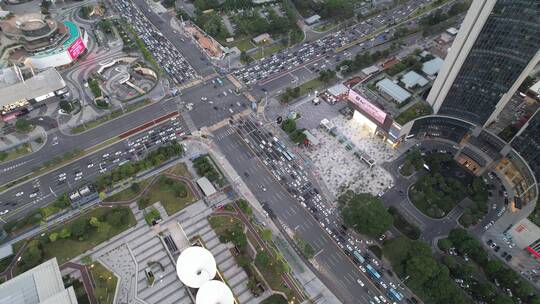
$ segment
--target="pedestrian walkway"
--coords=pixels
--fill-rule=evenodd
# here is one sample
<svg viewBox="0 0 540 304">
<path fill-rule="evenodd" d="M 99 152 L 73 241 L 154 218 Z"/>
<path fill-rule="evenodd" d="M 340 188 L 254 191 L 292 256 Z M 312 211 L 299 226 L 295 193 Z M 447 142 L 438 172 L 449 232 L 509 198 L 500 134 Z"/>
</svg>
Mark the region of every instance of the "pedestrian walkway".
<svg viewBox="0 0 540 304">
<path fill-rule="evenodd" d="M 4 135 L 0 136 L 0 151 L 4 151 L 16 148 L 26 143 L 30 143 L 32 151 L 36 151 L 46 142 L 47 136 L 46 132 L 44 128 L 40 126 L 36 126 L 32 131 L 26 134 L 23 134 L 15 131 Z M 43 139 L 43 144 L 31 143 L 34 141 L 39 138 Z"/>
</svg>

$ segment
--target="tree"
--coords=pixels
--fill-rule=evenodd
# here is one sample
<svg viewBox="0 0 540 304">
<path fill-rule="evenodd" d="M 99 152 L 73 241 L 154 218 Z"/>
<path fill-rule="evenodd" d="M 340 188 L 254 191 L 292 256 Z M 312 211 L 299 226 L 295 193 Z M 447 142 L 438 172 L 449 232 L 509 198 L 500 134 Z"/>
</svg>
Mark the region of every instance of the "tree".
<svg viewBox="0 0 540 304">
<path fill-rule="evenodd" d="M 296 123 L 294 119 L 289 118 L 282 122 L 282 128 L 285 132 L 290 134 L 291 133 L 295 130 L 296 130 Z"/>
<path fill-rule="evenodd" d="M 97 217 L 91 217 L 89 222 L 92 227 L 96 227 L 97 228 L 101 224 Z"/>
<path fill-rule="evenodd" d="M 58 233 L 54 232 L 49 235 L 49 239 L 51 242 L 55 242 L 56 241 L 58 237 Z"/>
<path fill-rule="evenodd" d="M 63 239 L 66 239 L 70 237 L 71 235 L 71 231 L 68 227 L 64 227 L 59 233 L 59 237 Z"/>
<path fill-rule="evenodd" d="M 49 12 L 50 4 L 51 4 L 49 0 L 43 0 L 40 5 L 42 14 L 48 14 Z"/>
<path fill-rule="evenodd" d="M 30 245 L 29 243 L 27 250 L 23 253 L 21 258 L 25 269 L 29 269 L 41 263 L 42 259 L 42 251 L 39 244 L 39 240 L 37 245 Z"/>
<path fill-rule="evenodd" d="M 336 75 L 336 71 L 334 70 L 326 69 L 328 70 L 323 70 L 319 72 L 319 80 L 327 84 L 332 81 L 335 77 Z"/>
<path fill-rule="evenodd" d="M 71 235 L 80 240 L 84 239 L 88 231 L 88 227 L 89 221 L 85 218 L 79 218 L 74 221 L 71 225 Z"/>
<path fill-rule="evenodd" d="M 240 56 L 240 60 L 244 63 L 249 63 L 253 61 L 253 58 L 251 56 L 247 55 L 246 51 L 244 50 L 242 50 Z"/>
<path fill-rule="evenodd" d="M 272 231 L 269 229 L 263 229 L 261 233 L 261 237 L 264 241 L 269 242 L 272 240 Z"/>
<path fill-rule="evenodd" d="M 446 253 L 449 252 L 450 248 L 452 247 L 452 243 L 449 239 L 445 238 L 444 239 L 440 239 L 438 242 L 438 245 L 439 249 Z"/>
<path fill-rule="evenodd" d="M 131 191 L 135 193 L 139 193 L 140 191 L 140 185 L 138 183 L 134 182 L 135 183 L 132 183 L 130 187 Z"/>
<path fill-rule="evenodd" d="M 112 226 L 113 227 L 119 227 L 127 224 L 128 222 L 128 212 L 127 210 L 117 206 L 112 209 L 106 216 L 106 222 Z"/>
<path fill-rule="evenodd" d="M 292 141 L 297 144 L 301 144 L 302 143 L 306 140 L 307 137 L 303 130 L 297 129 L 290 133 L 289 136 L 291 140 Z"/>
<path fill-rule="evenodd" d="M 271 259 L 269 255 L 266 251 L 259 251 L 256 256 L 255 259 L 255 264 L 262 267 L 266 268 L 270 268 L 271 264 Z"/>
<path fill-rule="evenodd" d="M 62 99 L 64 100 L 60 100 L 59 105 L 60 108 L 67 113 L 69 113 L 73 110 L 73 106 L 71 102 L 71 101 L 66 100 Z"/>
<path fill-rule="evenodd" d="M 15 129 L 19 132 L 23 133 L 27 133 L 31 131 L 33 128 L 29 121 L 23 118 L 18 118 L 15 124 Z"/>
<path fill-rule="evenodd" d="M 366 234 L 373 237 L 378 237 L 389 229 L 393 223 L 393 218 L 392 216 L 383 205 L 381 200 L 378 198 L 366 193 L 361 193 L 359 194 L 355 194 L 341 209 L 341 213 L 344 220 L 345 224 L 353 228 L 360 233 Z"/>
</svg>

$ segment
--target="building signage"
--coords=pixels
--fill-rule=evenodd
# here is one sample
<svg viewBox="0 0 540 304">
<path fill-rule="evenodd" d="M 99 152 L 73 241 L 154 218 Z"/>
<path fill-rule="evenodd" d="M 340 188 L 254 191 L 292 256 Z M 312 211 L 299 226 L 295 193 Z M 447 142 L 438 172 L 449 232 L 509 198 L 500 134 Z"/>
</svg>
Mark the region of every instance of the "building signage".
<svg viewBox="0 0 540 304">
<path fill-rule="evenodd" d="M 81 53 L 83 53 L 86 48 L 82 39 L 80 38 L 79 38 L 69 46 L 68 51 L 69 54 L 72 59 L 76 59 Z"/>
<path fill-rule="evenodd" d="M 366 114 L 371 118 L 382 125 L 384 123 L 387 114 L 376 106 L 360 95 L 356 91 L 352 90 L 349 90 L 348 99 L 358 107 Z"/>
</svg>

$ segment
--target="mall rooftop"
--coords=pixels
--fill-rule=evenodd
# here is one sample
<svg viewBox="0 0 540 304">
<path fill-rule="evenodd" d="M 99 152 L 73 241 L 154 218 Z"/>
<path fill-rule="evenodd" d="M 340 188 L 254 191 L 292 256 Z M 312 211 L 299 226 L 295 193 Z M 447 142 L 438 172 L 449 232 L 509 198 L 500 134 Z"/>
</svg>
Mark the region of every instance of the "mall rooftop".
<svg viewBox="0 0 540 304">
<path fill-rule="evenodd" d="M 20 81 L 12 85 L 0 88 L 0 107 L 15 103 L 24 100 L 41 99 L 39 98 L 58 90 L 65 88 L 66 84 L 62 77 L 55 68 L 50 68 L 24 81 Z"/>
</svg>

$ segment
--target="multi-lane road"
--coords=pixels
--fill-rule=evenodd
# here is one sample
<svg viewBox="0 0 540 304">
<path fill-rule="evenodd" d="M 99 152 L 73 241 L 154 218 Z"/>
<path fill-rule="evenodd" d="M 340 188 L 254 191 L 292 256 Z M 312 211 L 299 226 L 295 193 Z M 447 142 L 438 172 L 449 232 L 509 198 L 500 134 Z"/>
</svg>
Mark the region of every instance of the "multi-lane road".
<svg viewBox="0 0 540 304">
<path fill-rule="evenodd" d="M 250 177 L 243 179 L 260 200 L 267 203 L 280 221 L 313 245 L 317 253 L 315 267 L 321 278 L 336 294 L 343 303 L 369 303 L 376 296 L 385 295 L 384 289 L 367 278 L 323 228 L 307 209 L 302 206 L 281 184 L 274 179 L 268 169 L 234 131 L 227 127 L 214 132 L 215 141 L 232 165 L 240 172 L 246 172 Z M 235 94 L 233 85 L 224 78 L 212 78 L 182 91 L 180 95 L 157 102 L 78 135 L 68 135 L 56 130 L 49 132 L 46 144 L 36 153 L 0 165 L 0 185 L 31 173 L 34 168 L 57 156 L 76 149 L 85 150 L 154 119 L 175 111 L 182 111 L 183 123 L 186 132 L 191 132 L 227 119 L 247 108 L 250 104 L 244 96 Z M 26 211 L 46 204 L 60 193 L 69 191 L 94 180 L 106 168 L 111 168 L 126 160 L 139 157 L 136 153 L 130 152 L 132 148 L 126 139 L 93 154 L 89 155 L 0 194 L 1 209 L 11 210 L 16 209 Z M 144 0 L 133 0 L 149 21 L 180 51 L 198 74 L 204 77 L 214 73 L 214 69 L 208 60 L 191 42 L 178 39 L 179 33 L 170 28 L 170 17 L 156 14 L 148 9 Z M 341 33 L 328 35 L 334 38 L 344 34 L 349 40 L 324 47 L 336 48 L 350 42 L 356 37 L 368 34 L 370 28 L 358 28 L 352 27 Z M 319 69 L 329 68 L 341 58 L 348 57 L 347 53 L 334 54 L 329 48 L 331 57 L 318 64 Z M 386 13 L 371 22 L 370 26 L 382 26 L 391 20 Z M 413 7 L 399 6 L 400 10 L 391 10 L 398 15 L 404 9 L 408 11 L 427 1 L 415 0 L 409 3 Z M 317 55 L 314 49 L 305 43 L 283 52 L 293 53 L 304 47 L 313 55 Z M 262 85 L 256 84 L 259 94 L 266 80 L 276 76 L 274 71 L 261 78 Z M 318 57 L 310 57 L 287 68 L 297 68 Z M 358 45 L 351 53 L 370 45 Z M 152 135 L 146 131 L 137 138 Z M 152 140 L 155 146 L 157 140 L 164 140 L 161 136 Z M 356 279 L 360 279 L 366 285 L 362 288 Z M 348 35 L 349 31 L 356 31 L 355 36 Z M 265 60 L 275 60 L 279 55 Z M 14 219 L 25 212 L 18 212 Z M 177 126 L 166 126 L 165 130 Z M 37 193 L 30 199 L 30 193 Z M 153 132 L 162 133 L 161 129 Z M 253 64 L 262 64 L 258 61 Z"/>
</svg>

